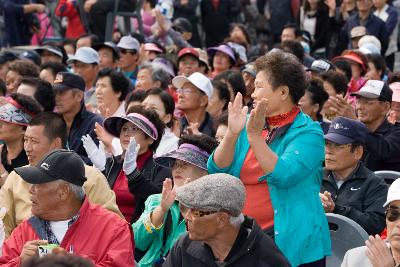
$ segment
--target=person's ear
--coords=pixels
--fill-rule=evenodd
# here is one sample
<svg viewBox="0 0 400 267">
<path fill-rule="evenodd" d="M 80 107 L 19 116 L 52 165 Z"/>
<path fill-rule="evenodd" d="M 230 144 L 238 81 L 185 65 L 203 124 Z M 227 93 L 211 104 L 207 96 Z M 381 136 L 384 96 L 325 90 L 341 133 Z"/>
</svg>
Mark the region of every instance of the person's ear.
<svg viewBox="0 0 400 267">
<path fill-rule="evenodd" d="M 61 183 L 58 188 L 57 191 L 59 200 L 62 201 L 66 201 L 69 197 L 70 193 L 71 195 L 71 190 L 70 186 L 66 183 Z"/>
<path fill-rule="evenodd" d="M 361 146 L 357 146 L 354 152 L 354 156 L 356 160 L 361 160 L 362 158 L 364 149 L 363 146 L 359 145 Z"/>
<path fill-rule="evenodd" d="M 317 103 L 313 105 L 312 108 L 313 113 L 317 114 L 319 109 L 319 104 Z"/>
<path fill-rule="evenodd" d="M 208 103 L 208 96 L 206 95 L 202 95 L 200 99 L 200 106 L 202 107 L 206 107 Z"/>
<path fill-rule="evenodd" d="M 161 86 L 161 82 L 159 81 L 154 81 L 153 84 L 153 88 L 160 88 Z"/>
<path fill-rule="evenodd" d="M 60 137 L 56 137 L 52 142 L 50 146 L 51 150 L 59 149 L 63 149 L 64 148 L 62 144 L 62 141 Z"/>
<path fill-rule="evenodd" d="M 290 99 L 289 90 L 288 86 L 284 85 L 285 86 L 281 86 L 278 90 L 280 90 L 281 100 L 284 101 L 288 99 L 289 97 Z"/>
<path fill-rule="evenodd" d="M 226 212 L 220 212 L 219 214 L 218 212 L 216 223 L 217 221 L 218 228 L 224 228 L 228 223 L 229 225 L 229 221 L 230 217 Z"/>
</svg>

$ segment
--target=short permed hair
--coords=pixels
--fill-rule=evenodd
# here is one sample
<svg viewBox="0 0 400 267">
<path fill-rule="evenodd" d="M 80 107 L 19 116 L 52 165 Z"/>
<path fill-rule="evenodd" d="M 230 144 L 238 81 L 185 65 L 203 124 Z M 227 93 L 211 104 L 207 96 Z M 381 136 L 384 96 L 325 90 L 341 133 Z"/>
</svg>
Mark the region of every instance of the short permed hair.
<svg viewBox="0 0 400 267">
<path fill-rule="evenodd" d="M 126 112 L 126 114 L 135 113 L 137 113 L 145 117 L 151 122 L 153 123 L 157 130 L 158 136 L 157 140 L 154 141 L 149 147 L 150 150 L 154 152 L 156 151 L 163 135 L 166 127 L 164 123 L 160 118 L 156 111 L 152 110 L 146 109 L 141 105 L 137 105 L 130 107 Z M 145 138 L 150 138 L 150 137 L 145 134 Z"/>
<path fill-rule="evenodd" d="M 16 60 L 9 64 L 9 71 L 13 71 L 24 77 L 28 76 L 31 77 L 39 77 L 39 67 L 31 61 L 29 60 Z"/>
<path fill-rule="evenodd" d="M 275 51 L 267 53 L 266 55 L 260 57 L 256 60 L 255 65 L 256 72 L 264 72 L 265 76 L 274 89 L 278 88 L 280 86 L 287 86 L 289 90 L 289 94 L 293 103 L 297 105 L 300 99 L 304 94 L 306 86 L 306 75 L 303 66 L 295 56 L 289 53 L 281 51 Z"/>
<path fill-rule="evenodd" d="M 119 97 L 120 102 L 124 101 L 128 93 L 130 85 L 130 82 L 125 76 L 122 72 L 117 71 L 113 70 L 110 68 L 106 68 L 99 71 L 97 79 L 105 77 L 109 77 L 110 79 L 111 86 L 114 92 L 117 93 L 121 93 Z"/>
<path fill-rule="evenodd" d="M 201 135 L 182 135 L 179 140 L 178 144 L 180 145 L 185 143 L 194 145 L 205 151 L 210 154 L 215 150 L 218 145 L 218 141 L 216 139 L 204 134 L 199 134 Z"/>
<path fill-rule="evenodd" d="M 39 103 L 43 108 L 44 111 L 53 111 L 55 106 L 55 95 L 51 84 L 50 83 L 39 78 L 29 77 L 22 79 L 21 84 L 25 84 L 36 88 L 36 90 L 33 96 L 35 100 L 39 102 Z"/>
</svg>

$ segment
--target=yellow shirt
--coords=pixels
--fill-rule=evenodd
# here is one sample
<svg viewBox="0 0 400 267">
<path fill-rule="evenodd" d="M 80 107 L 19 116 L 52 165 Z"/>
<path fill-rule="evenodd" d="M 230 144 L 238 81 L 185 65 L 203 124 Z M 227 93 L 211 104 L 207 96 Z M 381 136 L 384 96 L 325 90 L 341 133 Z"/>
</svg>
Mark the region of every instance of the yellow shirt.
<svg viewBox="0 0 400 267">
<path fill-rule="evenodd" d="M 31 204 L 29 190 L 30 184 L 26 182 L 14 171 L 9 174 L 9 175 L 0 190 L 0 207 L 5 207 L 7 210 L 6 214 L 3 220 L 5 228 L 6 238 L 10 235 L 13 229 L 18 226 L 21 222 L 27 219 L 31 216 Z M 111 189 L 106 179 L 102 173 L 93 167 L 85 165 L 85 174 L 88 180 L 84 183 L 83 187 L 90 203 L 100 205 L 108 210 L 117 213 L 122 219 L 123 217 L 116 204 L 115 194 Z"/>
</svg>

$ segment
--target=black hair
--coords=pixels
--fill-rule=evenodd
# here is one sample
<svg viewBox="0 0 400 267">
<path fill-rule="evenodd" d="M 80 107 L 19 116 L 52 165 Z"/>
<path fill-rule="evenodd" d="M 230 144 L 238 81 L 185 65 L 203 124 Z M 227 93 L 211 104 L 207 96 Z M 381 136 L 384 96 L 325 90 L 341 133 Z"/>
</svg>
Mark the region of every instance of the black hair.
<svg viewBox="0 0 400 267">
<path fill-rule="evenodd" d="M 222 113 L 216 121 L 215 126 L 215 130 L 217 130 L 220 125 L 223 125 L 228 126 L 228 112 L 226 111 Z"/>
<path fill-rule="evenodd" d="M 227 110 L 228 106 L 229 103 L 231 98 L 229 90 L 226 84 L 220 80 L 215 80 L 215 79 L 211 81 L 211 82 L 213 86 L 214 90 L 216 90 L 218 94 L 219 99 L 225 102 L 224 106 L 222 110 L 224 111 Z"/>
<path fill-rule="evenodd" d="M 165 112 L 167 114 L 171 115 L 171 120 L 165 125 L 169 128 L 172 128 L 174 120 L 175 103 L 173 97 L 168 93 L 160 88 L 154 88 L 147 91 L 145 97 L 152 95 L 156 95 L 159 96 L 164 106 Z"/>
<path fill-rule="evenodd" d="M 284 25 L 282 31 L 285 29 L 290 28 L 290 29 L 294 29 L 295 37 L 299 37 L 302 36 L 303 32 L 302 31 L 297 25 L 298 24 L 293 23 L 289 23 Z"/>
<path fill-rule="evenodd" d="M 158 2 L 158 0 L 146 0 L 146 3 L 147 1 L 150 5 L 150 6 L 152 9 L 155 8 Z"/>
<path fill-rule="evenodd" d="M 142 90 L 135 90 L 127 95 L 125 102 L 125 110 L 127 110 L 127 108 L 131 102 L 140 102 L 140 103 L 144 100 L 146 96 L 146 92 Z"/>
<path fill-rule="evenodd" d="M 1 79 L 0 80 L 0 96 L 5 96 L 7 91 L 6 83 Z"/>
<path fill-rule="evenodd" d="M 55 106 L 55 95 L 51 84 L 50 83 L 39 78 L 28 77 L 22 79 L 21 84 L 24 84 L 35 87 L 36 89 L 33 95 L 33 97 L 42 107 L 44 112 L 45 111 L 53 111 Z"/>
<path fill-rule="evenodd" d="M 156 128 L 158 134 L 158 138 L 149 146 L 149 149 L 154 152 L 155 152 L 160 142 L 165 130 L 165 125 L 163 121 L 160 118 L 156 111 L 152 110 L 146 109 L 141 105 L 137 105 L 129 108 L 126 112 L 126 114 L 133 113 L 137 113 L 145 117 L 151 122 L 153 123 Z M 145 134 L 145 138 L 150 138 L 150 137 Z"/>
<path fill-rule="evenodd" d="M 244 44 L 245 48 L 246 47 L 251 44 L 251 39 L 248 31 L 245 25 L 241 23 L 231 23 L 230 28 L 229 34 L 230 33 L 235 29 L 233 28 L 237 27 L 241 30 L 244 35 L 246 39 L 247 44 Z"/>
<path fill-rule="evenodd" d="M 205 151 L 210 154 L 215 150 L 218 145 L 218 141 L 216 139 L 204 134 L 199 134 L 201 135 L 182 135 L 179 140 L 178 144 L 180 145 L 186 143 L 194 145 Z"/>
<path fill-rule="evenodd" d="M 345 74 L 346 77 L 348 81 L 350 81 L 352 77 L 352 72 L 351 67 L 349 62 L 345 60 L 337 60 L 333 63 L 336 68 L 342 70 Z"/>
<path fill-rule="evenodd" d="M 257 73 L 263 71 L 267 79 L 274 89 L 278 88 L 280 86 L 287 86 L 289 90 L 289 94 L 293 103 L 297 105 L 300 99 L 304 94 L 306 86 L 306 76 L 305 71 L 303 66 L 295 56 L 291 54 L 280 51 L 273 51 L 275 52 L 270 52 L 265 55 L 258 58 L 255 63 L 255 69 Z"/>
<path fill-rule="evenodd" d="M 310 95 L 311 100 L 313 104 L 319 104 L 319 108 L 317 112 L 317 117 L 319 117 L 324 104 L 328 99 L 329 95 L 324 89 L 322 81 L 318 79 L 314 79 L 309 82 L 309 83 L 306 89 L 306 90 Z"/>
<path fill-rule="evenodd" d="M 49 112 L 43 112 L 34 117 L 27 126 L 44 126 L 43 134 L 51 141 L 57 138 L 61 138 L 62 147 L 65 148 L 67 143 L 68 134 L 67 126 L 62 116 L 56 113 L 47 111 Z"/>
<path fill-rule="evenodd" d="M 79 256 L 68 253 L 63 255 L 57 254 L 51 253 L 53 254 L 48 254 L 43 257 L 32 257 L 30 258 L 20 266 L 24 267 L 93 267 L 94 265 L 88 260 Z"/>
<path fill-rule="evenodd" d="M 357 142 L 353 142 L 355 143 L 351 143 L 350 152 L 353 153 L 354 153 L 357 148 L 361 146 L 363 149 L 364 152 L 365 150 L 365 145 L 363 143 Z"/>
<path fill-rule="evenodd" d="M 24 111 L 25 112 L 30 114 L 34 116 L 42 112 L 42 108 L 40 104 L 34 99 L 32 97 L 28 96 L 18 93 L 12 93 L 10 96 L 13 100 L 19 104 Z"/>
<path fill-rule="evenodd" d="M 52 61 L 44 63 L 40 66 L 40 70 L 46 69 L 50 70 L 53 76 L 55 77 L 57 73 L 62 72 L 67 72 L 67 70 L 65 66 L 61 63 L 57 62 L 50 62 Z"/>
<path fill-rule="evenodd" d="M 336 93 L 345 96 L 347 91 L 348 85 L 348 81 L 344 75 L 336 71 L 330 70 L 326 72 L 325 72 L 320 75 L 320 78 L 324 81 L 329 82 L 333 87 Z"/>
<path fill-rule="evenodd" d="M 241 72 L 232 70 L 226 70 L 215 76 L 214 80 L 225 80 L 225 82 L 229 83 L 231 86 L 234 92 L 234 96 L 235 98 L 236 94 L 240 92 L 244 97 L 246 94 L 246 87 Z"/>
<path fill-rule="evenodd" d="M 91 41 L 91 45 L 92 45 L 99 42 L 99 37 L 95 34 L 84 34 L 80 36 L 79 36 L 77 40 L 76 41 L 78 41 L 80 39 L 85 38 L 89 38 Z"/>
<path fill-rule="evenodd" d="M 98 73 L 97 79 L 105 77 L 109 77 L 112 89 L 115 93 L 121 93 L 119 97 L 120 102 L 124 101 L 127 95 L 129 90 L 130 82 L 125 76 L 122 72 L 116 71 L 110 68 L 101 69 Z"/>
<path fill-rule="evenodd" d="M 370 61 L 375 67 L 377 71 L 381 71 L 381 77 L 380 75 L 381 80 L 385 75 L 386 69 L 386 63 L 384 58 L 379 54 L 370 54 L 366 56 L 369 63 Z"/>
<path fill-rule="evenodd" d="M 299 41 L 291 40 L 285 40 L 287 41 L 283 41 L 280 45 L 279 48 L 285 52 L 291 53 L 292 54 L 296 56 L 301 63 L 303 62 L 304 58 L 304 49 L 300 42 Z"/>
</svg>

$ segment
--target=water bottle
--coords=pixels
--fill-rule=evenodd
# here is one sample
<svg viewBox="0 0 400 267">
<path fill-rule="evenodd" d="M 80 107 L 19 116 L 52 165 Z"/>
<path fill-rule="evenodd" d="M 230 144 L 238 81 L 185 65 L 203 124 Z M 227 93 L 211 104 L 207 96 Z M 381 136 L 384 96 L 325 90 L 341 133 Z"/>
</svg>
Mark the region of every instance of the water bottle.
<svg viewBox="0 0 400 267">
<path fill-rule="evenodd" d="M 163 14 L 166 18 L 171 20 L 173 18 L 174 10 L 173 1 L 171 0 L 159 0 L 158 5 L 159 11 L 160 9 L 161 14 Z"/>
</svg>

